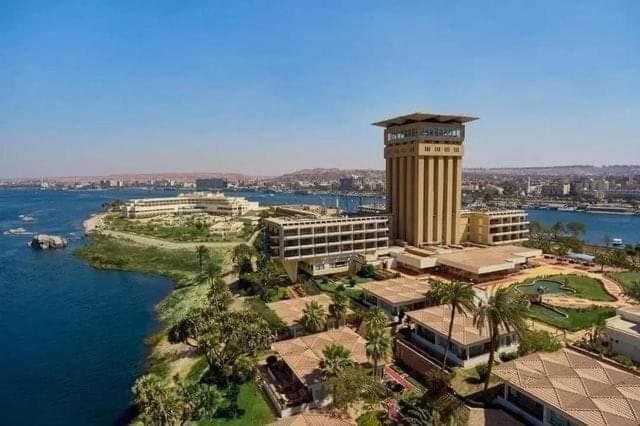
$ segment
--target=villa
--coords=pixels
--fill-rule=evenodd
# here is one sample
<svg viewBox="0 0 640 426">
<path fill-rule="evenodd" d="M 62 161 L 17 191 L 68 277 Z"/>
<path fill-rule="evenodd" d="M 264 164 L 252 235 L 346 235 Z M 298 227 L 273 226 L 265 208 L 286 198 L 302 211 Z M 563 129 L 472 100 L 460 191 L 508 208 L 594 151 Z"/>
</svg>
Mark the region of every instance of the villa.
<svg viewBox="0 0 640 426">
<path fill-rule="evenodd" d="M 322 371 L 323 349 L 332 344 L 339 344 L 351 351 L 351 359 L 355 364 L 368 365 L 365 346 L 367 341 L 352 330 L 346 327 L 342 328 L 274 343 L 271 348 L 276 352 L 277 356 L 268 357 L 266 364 L 261 367 L 261 371 L 264 378 L 263 388 L 281 417 L 286 417 L 306 411 L 313 408 L 324 407 L 332 401 Z"/>
<path fill-rule="evenodd" d="M 364 303 L 371 307 L 377 307 L 383 310 L 390 316 L 396 316 L 403 312 L 419 309 L 425 307 L 427 303 L 427 295 L 431 289 L 431 284 L 427 281 L 422 281 L 403 277 L 382 281 L 372 282 L 360 285 L 364 295 Z"/>
<path fill-rule="evenodd" d="M 300 298 L 290 299 L 269 303 L 267 305 L 288 327 L 290 336 L 295 337 L 307 334 L 305 328 L 301 322 L 303 318 L 305 306 L 309 303 L 313 301 L 317 302 L 325 311 L 329 316 L 329 307 L 332 303 L 332 299 L 326 294 L 322 293 L 317 295 Z M 328 316 L 327 321 L 327 326 L 332 328 L 335 324 L 335 319 Z"/>
<path fill-rule="evenodd" d="M 526 419 L 528 423 L 535 425 L 596 425 L 637 426 L 640 422 L 640 377 L 596 359 L 569 349 L 564 349 L 551 353 L 538 352 L 494 367 L 493 373 L 505 382 L 502 393 L 496 401 L 508 410 Z"/>
<path fill-rule="evenodd" d="M 615 317 L 609 318 L 606 322 L 606 334 L 609 339 L 609 347 L 613 353 L 626 355 L 636 362 L 640 362 L 640 306 L 627 306 L 617 309 Z"/>
<path fill-rule="evenodd" d="M 411 343 L 428 354 L 438 359 L 443 357 L 446 346 L 451 314 L 451 309 L 449 305 L 440 305 L 406 313 L 413 327 L 410 337 Z M 489 348 L 490 339 L 487 326 L 481 332 L 474 326 L 472 316 L 456 313 L 451 338 L 451 346 L 447 358 L 450 363 L 466 368 L 473 367 L 488 362 L 490 353 Z M 498 347 L 494 350 L 497 354 L 518 351 L 518 340 L 515 333 L 509 333 L 505 329 L 499 328 L 500 335 Z"/>
</svg>

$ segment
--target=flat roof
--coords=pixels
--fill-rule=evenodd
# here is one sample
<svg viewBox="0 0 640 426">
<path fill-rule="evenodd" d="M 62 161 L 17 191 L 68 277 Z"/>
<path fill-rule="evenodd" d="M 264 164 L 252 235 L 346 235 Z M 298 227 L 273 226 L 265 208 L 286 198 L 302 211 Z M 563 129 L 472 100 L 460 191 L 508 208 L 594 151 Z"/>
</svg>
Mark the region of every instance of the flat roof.
<svg viewBox="0 0 640 426">
<path fill-rule="evenodd" d="M 269 303 L 267 305 L 287 326 L 291 327 L 297 325 L 304 315 L 303 310 L 308 302 L 315 301 L 324 308 L 327 315 L 329 307 L 332 303 L 332 298 L 323 293 L 316 295 L 300 298 L 290 299 Z"/>
<path fill-rule="evenodd" d="M 451 312 L 449 304 L 436 306 L 408 312 L 407 316 L 420 325 L 444 336 L 448 336 Z M 469 346 L 489 341 L 490 337 L 488 327 L 484 327 L 481 333 L 473 324 L 473 317 L 464 314 L 456 313 L 452 330 L 452 335 L 451 340 L 457 344 L 463 346 Z M 500 335 L 507 334 L 506 330 L 502 327 L 499 328 Z"/>
<path fill-rule="evenodd" d="M 270 424 L 270 426 L 348 426 L 354 424 L 336 417 L 330 417 L 329 415 L 321 414 L 303 413 L 301 414 L 284 418 Z"/>
<path fill-rule="evenodd" d="M 363 364 L 368 362 L 365 346 L 366 340 L 348 327 L 342 327 L 325 332 L 282 341 L 272 344 L 273 350 L 277 352 L 300 381 L 307 386 L 323 381 L 322 362 L 324 358 L 323 349 L 332 344 L 338 344 L 343 346 L 351 352 L 351 359 L 354 363 Z"/>
<path fill-rule="evenodd" d="M 388 128 L 390 127 L 418 122 L 454 123 L 461 124 L 473 121 L 478 119 L 478 117 L 459 115 L 440 114 L 432 113 L 416 112 L 409 114 L 400 116 L 373 123 L 371 125 Z"/>
<path fill-rule="evenodd" d="M 494 272 L 503 271 L 511 269 L 517 264 L 523 263 L 529 258 L 543 255 L 541 250 L 512 245 L 504 245 L 479 248 L 470 248 L 452 252 L 437 255 L 438 263 L 461 270 L 479 275 Z"/>
<path fill-rule="evenodd" d="M 431 284 L 426 281 L 421 281 L 413 279 L 401 277 L 402 278 L 395 278 L 383 281 L 379 281 L 362 284 L 360 286 L 362 290 L 375 296 L 392 305 L 405 304 L 419 302 L 424 300 L 427 294 L 431 289 Z"/>
<path fill-rule="evenodd" d="M 506 382 L 513 385 L 523 392 L 585 424 L 602 425 L 628 426 L 640 424 L 640 377 L 616 367 L 569 349 L 564 349 L 551 353 L 537 352 L 504 364 L 496 365 L 492 372 Z"/>
</svg>

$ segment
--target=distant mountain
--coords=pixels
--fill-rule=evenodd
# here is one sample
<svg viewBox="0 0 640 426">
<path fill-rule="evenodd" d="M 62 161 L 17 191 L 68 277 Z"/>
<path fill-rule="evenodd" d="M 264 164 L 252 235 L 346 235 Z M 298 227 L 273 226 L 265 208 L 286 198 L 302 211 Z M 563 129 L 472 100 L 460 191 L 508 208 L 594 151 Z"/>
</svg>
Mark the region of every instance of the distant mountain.
<svg viewBox="0 0 640 426">
<path fill-rule="evenodd" d="M 342 177 L 355 176 L 377 179 L 383 179 L 385 174 L 385 170 L 365 169 L 349 169 L 327 168 L 315 168 L 311 169 L 304 169 L 281 175 L 279 179 L 294 179 L 298 180 L 311 179 L 320 179 L 334 180 Z"/>
<path fill-rule="evenodd" d="M 617 176 L 640 175 L 640 165 L 614 165 L 604 166 L 582 165 L 569 165 L 565 166 L 539 167 L 478 168 L 464 168 L 465 174 L 488 175 L 510 175 L 535 176 Z"/>
</svg>

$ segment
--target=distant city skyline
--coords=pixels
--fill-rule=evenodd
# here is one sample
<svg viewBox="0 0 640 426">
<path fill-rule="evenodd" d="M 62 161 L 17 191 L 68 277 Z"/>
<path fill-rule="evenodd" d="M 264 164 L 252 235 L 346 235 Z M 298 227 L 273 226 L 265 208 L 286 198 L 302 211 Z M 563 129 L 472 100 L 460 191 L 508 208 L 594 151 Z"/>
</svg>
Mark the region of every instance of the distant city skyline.
<svg viewBox="0 0 640 426">
<path fill-rule="evenodd" d="M 184 3 L 161 1 L 152 3 L 100 2 L 34 3 L 5 0 L 0 8 L 0 178 L 71 176 L 102 176 L 112 174 L 207 172 L 277 175 L 305 168 L 384 169 L 380 131 L 369 123 L 413 111 L 468 114 L 481 118 L 467 127 L 464 167 L 523 167 L 583 164 L 606 165 L 639 163 L 640 142 L 634 125 L 640 115 L 640 3 L 635 1 L 499 2 L 420 2 L 372 4 L 368 2 Z"/>
</svg>

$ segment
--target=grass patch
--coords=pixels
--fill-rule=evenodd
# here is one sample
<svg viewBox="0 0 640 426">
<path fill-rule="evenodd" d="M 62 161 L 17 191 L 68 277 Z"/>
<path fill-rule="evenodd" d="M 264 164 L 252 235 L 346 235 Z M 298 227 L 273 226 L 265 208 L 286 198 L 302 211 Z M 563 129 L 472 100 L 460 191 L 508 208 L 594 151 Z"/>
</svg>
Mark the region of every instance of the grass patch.
<svg viewBox="0 0 640 426">
<path fill-rule="evenodd" d="M 230 406 L 228 401 L 217 411 L 213 420 L 200 421 L 198 424 L 203 426 L 230 425 L 238 426 L 259 425 L 266 425 L 274 421 L 275 417 L 271 408 L 256 384 L 252 382 L 248 382 L 239 386 L 237 401 L 238 408 L 236 417 L 234 418 L 229 407 Z"/>
<path fill-rule="evenodd" d="M 455 372 L 451 380 L 451 386 L 460 396 L 470 396 L 482 391 L 484 388 L 484 383 L 481 379 L 477 369 L 474 367 L 466 369 L 460 368 L 454 370 Z M 490 381 L 490 388 L 502 382 L 497 376 L 492 375 Z"/>
<path fill-rule="evenodd" d="M 615 315 L 615 309 L 607 307 L 592 307 L 585 309 L 576 309 L 562 308 L 558 310 L 567 314 L 567 318 L 561 316 L 550 312 L 542 306 L 534 304 L 529 307 L 528 314 L 530 317 L 558 328 L 573 332 L 584 329 L 600 322 Z"/>
<path fill-rule="evenodd" d="M 340 289 L 344 287 L 344 291 L 347 296 L 356 301 L 362 301 L 364 297 L 362 289 L 356 286 L 355 285 L 351 287 L 347 285 L 342 281 L 335 282 L 331 281 L 324 282 L 324 279 L 316 279 L 315 283 L 318 288 L 324 292 L 333 294 Z"/>
<path fill-rule="evenodd" d="M 267 306 L 265 302 L 255 296 L 254 298 L 245 298 L 244 303 L 245 308 L 249 310 L 257 313 L 265 319 L 269 325 L 272 331 L 277 332 L 283 331 L 288 328 L 286 324 Z"/>
<path fill-rule="evenodd" d="M 538 277 L 530 279 L 519 285 L 522 291 L 527 293 L 531 291 L 531 287 L 527 288 L 530 284 L 534 284 L 538 281 L 551 281 L 554 283 L 547 283 L 546 288 L 553 288 L 556 284 L 565 285 L 569 288 L 576 291 L 566 290 L 562 288 L 550 291 L 546 294 L 565 294 L 573 297 L 596 301 L 615 301 L 616 299 L 606 291 L 603 283 L 598 279 L 585 276 L 573 275 L 555 275 L 547 277 Z"/>
<path fill-rule="evenodd" d="M 382 425 L 379 419 L 381 417 L 386 413 L 382 410 L 376 410 L 374 411 L 370 411 L 359 416 L 356 420 L 357 426 L 375 426 Z"/>
<path fill-rule="evenodd" d="M 199 382 L 202 377 L 207 369 L 208 365 L 206 358 L 202 356 L 195 362 L 188 373 L 185 378 L 185 383 L 195 383 Z"/>
<path fill-rule="evenodd" d="M 640 271 L 627 271 L 625 272 L 618 272 L 608 273 L 608 276 L 620 284 L 625 288 L 629 286 L 632 283 L 636 281 L 640 281 Z"/>
<path fill-rule="evenodd" d="M 165 223 L 161 220 L 153 220 L 127 219 L 123 218 L 118 215 L 110 215 L 105 218 L 105 222 L 107 229 L 135 234 L 175 242 L 238 242 L 247 241 L 252 234 L 256 230 L 256 226 L 244 225 L 238 234 L 229 238 L 209 235 L 209 225 L 203 221 L 197 220 L 184 219 L 178 223 L 170 224 Z"/>
</svg>

